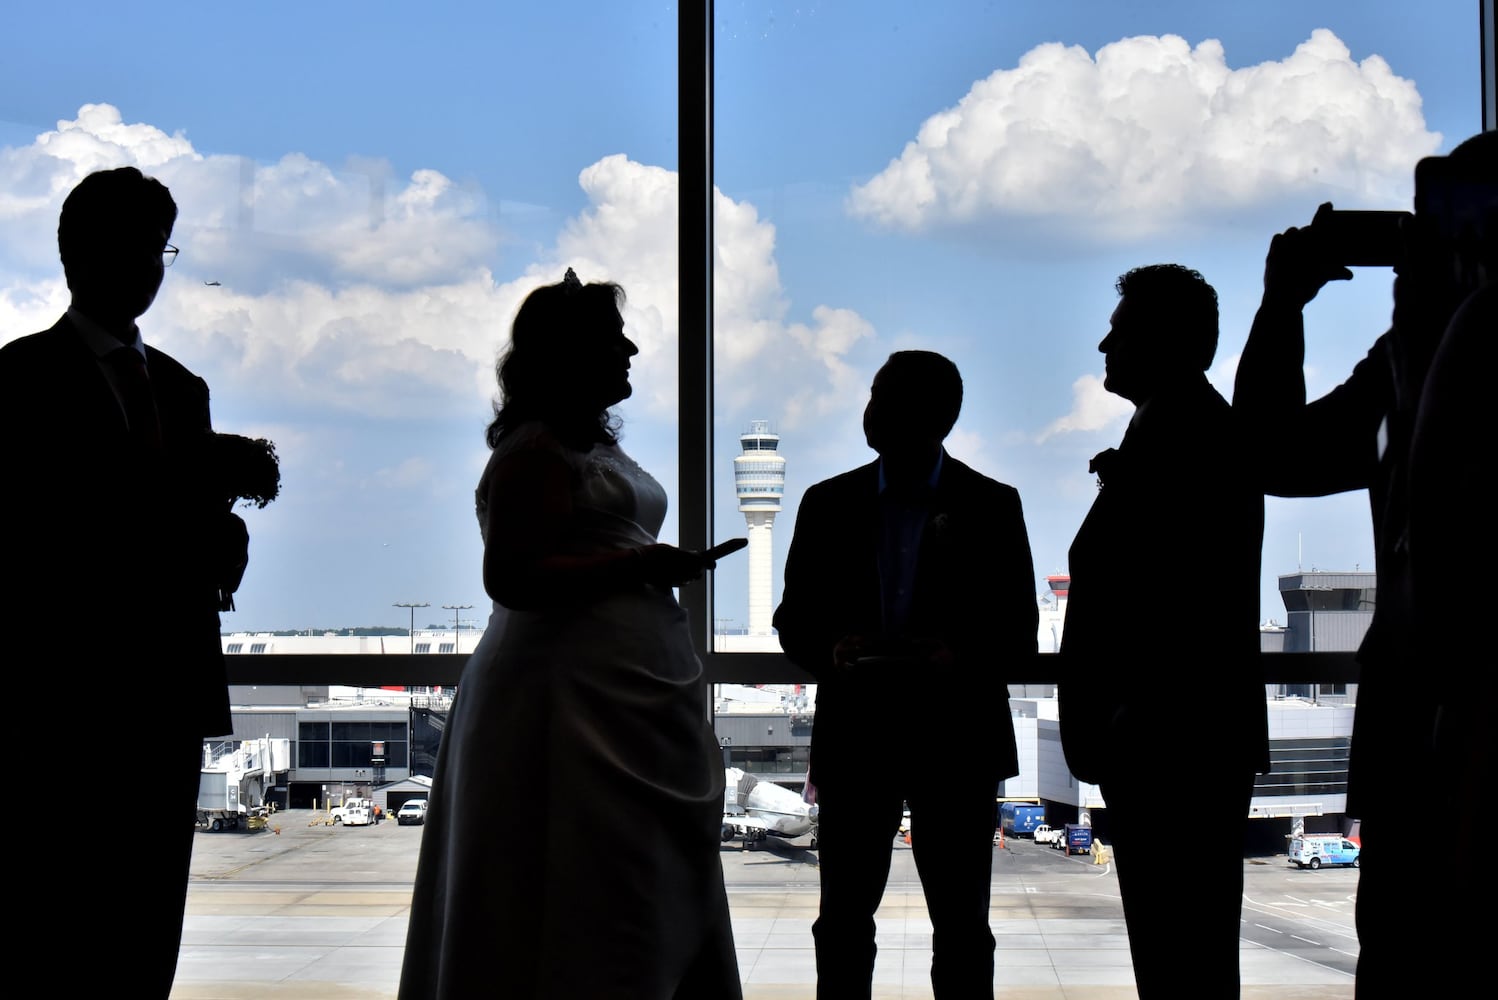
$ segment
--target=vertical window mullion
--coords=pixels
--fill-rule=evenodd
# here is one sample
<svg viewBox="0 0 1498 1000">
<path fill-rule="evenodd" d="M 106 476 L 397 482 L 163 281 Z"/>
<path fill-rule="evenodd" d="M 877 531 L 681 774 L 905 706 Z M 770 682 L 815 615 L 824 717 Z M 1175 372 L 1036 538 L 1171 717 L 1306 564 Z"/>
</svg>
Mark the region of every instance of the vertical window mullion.
<svg viewBox="0 0 1498 1000">
<path fill-rule="evenodd" d="M 678 441 L 679 485 L 678 540 L 683 547 L 701 549 L 712 545 L 712 460 L 713 368 L 712 262 L 713 258 L 712 177 L 712 54 L 713 2 L 689 2 L 678 7 L 678 324 Z M 699 652 L 705 656 L 712 647 L 711 573 L 679 588 Z"/>
</svg>

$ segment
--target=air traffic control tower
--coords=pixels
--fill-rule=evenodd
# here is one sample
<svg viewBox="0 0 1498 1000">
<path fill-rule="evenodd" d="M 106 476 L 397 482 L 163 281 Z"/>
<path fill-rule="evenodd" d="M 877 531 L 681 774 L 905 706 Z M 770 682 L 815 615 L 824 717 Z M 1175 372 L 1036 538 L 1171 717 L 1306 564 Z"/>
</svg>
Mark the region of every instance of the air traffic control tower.
<svg viewBox="0 0 1498 1000">
<path fill-rule="evenodd" d="M 779 436 L 769 431 L 769 421 L 753 420 L 748 432 L 740 435 L 741 452 L 734 460 L 734 479 L 738 508 L 744 514 L 747 529 L 749 578 L 748 595 L 750 636 L 768 636 L 772 634 L 773 609 L 771 596 L 773 523 L 782 506 L 785 480 L 785 458 L 778 453 Z"/>
</svg>

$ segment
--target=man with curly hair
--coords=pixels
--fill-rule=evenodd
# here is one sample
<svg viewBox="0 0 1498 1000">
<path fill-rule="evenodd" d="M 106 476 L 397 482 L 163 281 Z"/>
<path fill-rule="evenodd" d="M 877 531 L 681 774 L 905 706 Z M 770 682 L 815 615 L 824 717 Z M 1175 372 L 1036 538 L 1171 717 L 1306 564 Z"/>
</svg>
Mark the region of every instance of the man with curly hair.
<svg viewBox="0 0 1498 1000">
<path fill-rule="evenodd" d="M 1060 652 L 1059 723 L 1064 758 L 1076 779 L 1098 785 L 1106 805 L 1098 821 L 1112 841 L 1138 994 L 1142 998 L 1237 997 L 1243 863 L 1240 851 L 1257 771 L 1268 771 L 1266 696 L 1259 656 L 1258 594 L 1264 506 L 1232 408 L 1205 376 L 1218 346 L 1217 294 L 1198 272 L 1174 263 L 1132 269 L 1115 283 L 1120 298 L 1099 349 L 1105 356 L 1105 388 L 1136 406 L 1120 444 L 1092 458 L 1099 491 L 1069 550 L 1070 589 Z M 1157 842 L 1157 791 L 1162 766 L 1193 789 L 1192 820 L 1223 844 L 1187 867 Z M 1158 633 L 1159 588 L 1210 566 L 1212 583 L 1190 609 L 1171 618 L 1168 641 Z M 1171 731 L 1156 708 L 1160 691 L 1190 691 L 1210 716 L 1210 731 Z M 1190 955 L 1192 968 L 1184 980 L 1180 956 Z"/>
</svg>

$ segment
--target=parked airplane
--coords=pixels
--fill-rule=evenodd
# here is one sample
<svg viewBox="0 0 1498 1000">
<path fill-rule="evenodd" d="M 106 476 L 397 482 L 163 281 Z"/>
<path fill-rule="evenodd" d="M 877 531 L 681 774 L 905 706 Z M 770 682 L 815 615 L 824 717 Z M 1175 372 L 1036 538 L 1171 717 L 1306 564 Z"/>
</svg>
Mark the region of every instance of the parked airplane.
<svg viewBox="0 0 1498 1000">
<path fill-rule="evenodd" d="M 817 823 L 818 807 L 805 801 L 802 795 L 768 780 L 763 780 L 738 768 L 725 768 L 725 798 L 721 837 L 726 842 L 739 836 L 747 848 L 772 836 L 784 840 L 811 834 L 810 848 L 817 847 Z"/>
</svg>

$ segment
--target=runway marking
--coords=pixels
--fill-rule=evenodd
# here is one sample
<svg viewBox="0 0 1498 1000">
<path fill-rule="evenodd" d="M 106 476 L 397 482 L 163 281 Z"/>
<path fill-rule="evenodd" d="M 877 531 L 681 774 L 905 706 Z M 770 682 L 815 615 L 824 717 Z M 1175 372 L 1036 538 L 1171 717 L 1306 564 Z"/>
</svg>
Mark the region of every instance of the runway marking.
<svg viewBox="0 0 1498 1000">
<path fill-rule="evenodd" d="M 1259 946 L 1291 960 L 1342 976 L 1351 982 L 1355 978 L 1354 974 L 1300 954 L 1270 945 L 1260 944 Z M 1357 957 L 1339 949 L 1327 949 L 1351 958 Z M 1248 942 L 1252 944 L 1258 944 L 1255 942 Z"/>
<path fill-rule="evenodd" d="M 1281 901 L 1256 901 L 1244 895 L 1243 904 L 1244 910 L 1265 914 L 1282 916 L 1286 919 L 1305 923 L 1322 933 L 1355 941 L 1355 932 L 1350 928 L 1342 925 L 1341 921 L 1333 917 L 1345 920 L 1348 915 L 1343 911 L 1336 909 L 1315 914 L 1308 912 L 1307 908 L 1309 904 L 1292 904 Z"/>
<path fill-rule="evenodd" d="M 1265 949 L 1286 958 L 1345 977 L 1349 980 L 1354 980 L 1354 974 L 1334 967 L 1324 962 L 1269 943 L 1257 942 L 1243 936 L 1242 941 Z M 1261 930 L 1275 933 L 1315 947 L 1319 947 L 1348 958 L 1356 959 L 1357 955 L 1304 937 L 1261 924 L 1256 923 L 1252 925 Z"/>
</svg>

